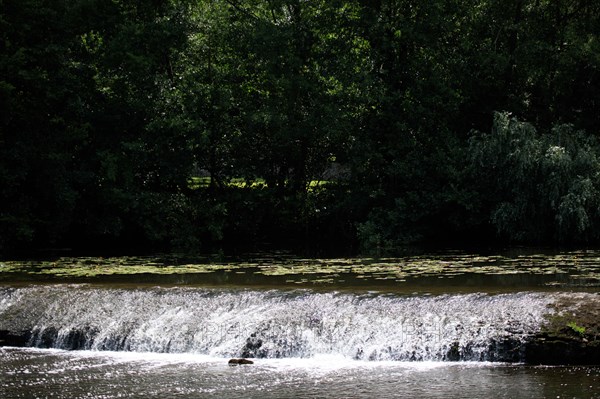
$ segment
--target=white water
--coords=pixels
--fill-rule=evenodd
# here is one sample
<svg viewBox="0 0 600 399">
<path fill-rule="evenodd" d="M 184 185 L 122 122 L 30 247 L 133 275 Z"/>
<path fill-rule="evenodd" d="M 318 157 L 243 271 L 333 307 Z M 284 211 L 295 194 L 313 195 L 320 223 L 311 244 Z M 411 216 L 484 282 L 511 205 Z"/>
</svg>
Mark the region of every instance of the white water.
<svg viewBox="0 0 600 399">
<path fill-rule="evenodd" d="M 126 398 L 258 398 L 360 398 L 421 397 L 441 399 L 480 398 L 501 398 L 506 399 L 529 398 L 578 398 L 595 399 L 600 397 L 600 369 L 591 367 L 533 367 L 500 363 L 474 362 L 376 362 L 349 360 L 336 356 L 319 356 L 303 359 L 257 359 L 253 366 L 228 366 L 226 360 L 205 355 L 96 351 L 66 351 L 47 349 L 0 348 L 0 397 L 4 399 L 33 398 L 89 399 Z"/>
<path fill-rule="evenodd" d="M 189 288 L 114 289 L 59 285 L 18 288 L 0 288 L 0 330 L 31 331 L 29 345 L 36 347 L 165 353 L 186 353 L 213 357 L 304 358 L 308 359 L 328 356 L 359 360 L 396 361 L 432 361 L 455 360 L 488 361 L 519 360 L 519 343 L 528 335 L 538 331 L 548 308 L 561 294 L 539 293 L 519 293 L 495 295 L 479 294 L 429 296 L 410 296 L 334 293 L 317 293 L 305 290 L 297 291 L 217 290 Z"/>
</svg>

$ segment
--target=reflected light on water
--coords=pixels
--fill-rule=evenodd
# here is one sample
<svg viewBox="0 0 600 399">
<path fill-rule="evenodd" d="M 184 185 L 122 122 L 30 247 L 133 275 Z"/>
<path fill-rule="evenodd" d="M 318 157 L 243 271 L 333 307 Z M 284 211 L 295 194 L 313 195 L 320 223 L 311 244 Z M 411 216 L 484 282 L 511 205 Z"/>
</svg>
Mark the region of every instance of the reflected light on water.
<svg viewBox="0 0 600 399">
<path fill-rule="evenodd" d="M 335 356 L 324 356 L 311 359 L 259 359 L 255 365 L 243 366 L 229 366 L 225 359 L 194 355 L 79 351 L 73 352 L 54 350 L 4 348 L 0 350 L 0 395 L 3 399 L 24 398 L 122 398 L 126 397 L 147 398 L 217 397 L 238 398 L 338 398 L 343 397 L 362 398 L 385 397 L 472 398 L 553 398 L 559 397 L 596 398 L 600 396 L 600 369 L 592 367 L 536 367 L 478 362 L 373 362 L 355 361 Z"/>
</svg>

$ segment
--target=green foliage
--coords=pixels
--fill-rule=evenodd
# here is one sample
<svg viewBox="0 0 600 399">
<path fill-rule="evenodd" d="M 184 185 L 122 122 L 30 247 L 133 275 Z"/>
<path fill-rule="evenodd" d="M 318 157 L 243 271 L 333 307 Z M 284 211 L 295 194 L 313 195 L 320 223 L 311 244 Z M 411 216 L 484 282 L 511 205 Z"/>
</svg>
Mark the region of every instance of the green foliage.
<svg viewBox="0 0 600 399">
<path fill-rule="evenodd" d="M 304 247 L 333 246 L 383 254 L 412 243 L 446 244 L 503 238 L 515 242 L 596 242 L 600 237 L 597 133 L 600 110 L 600 5 L 586 0 L 563 1 L 401 0 L 268 1 L 170 0 L 143 2 L 96 0 L 3 0 L 0 17 L 0 251 L 46 246 L 137 245 L 193 250 L 267 242 Z"/>
<path fill-rule="evenodd" d="M 572 331 L 581 336 L 584 336 L 585 334 L 586 328 L 578 325 L 574 322 L 569 322 L 568 324 L 567 322 L 567 327 L 569 327 Z"/>
<path fill-rule="evenodd" d="M 596 139 L 568 125 L 558 125 L 548 134 L 539 134 L 531 124 L 520 122 L 506 113 L 496 114 L 493 131 L 488 134 L 477 133 L 471 138 L 470 149 L 473 172 L 480 184 L 478 188 L 489 208 L 491 221 L 499 233 L 514 241 L 535 241 L 556 240 L 564 242 L 585 242 L 598 236 L 595 226 L 599 216 L 598 192 L 600 185 L 598 178 L 600 170 L 600 147 Z"/>
</svg>

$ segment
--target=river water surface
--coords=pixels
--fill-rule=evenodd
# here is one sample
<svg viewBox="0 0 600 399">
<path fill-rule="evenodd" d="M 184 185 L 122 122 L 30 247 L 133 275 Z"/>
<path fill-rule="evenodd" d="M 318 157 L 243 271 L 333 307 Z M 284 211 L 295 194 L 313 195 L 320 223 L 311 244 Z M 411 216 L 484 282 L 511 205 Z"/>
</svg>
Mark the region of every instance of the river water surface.
<svg viewBox="0 0 600 399">
<path fill-rule="evenodd" d="M 175 398 L 179 397 L 334 398 L 409 397 L 452 398 L 600 398 L 600 367 L 591 366 L 533 366 L 520 363 L 519 341 L 539 330 L 555 304 L 567 299 L 585 304 L 599 301 L 600 252 L 584 251 L 540 254 L 530 251 L 500 255 L 477 255 L 457 253 L 390 259 L 302 259 L 285 255 L 249 257 L 241 261 L 168 257 L 68 258 L 39 261 L 0 261 L 0 331 L 25 332 L 20 347 L 0 346 L 0 398 Z M 254 365 L 231 366 L 226 363 L 230 357 L 253 357 Z"/>
<path fill-rule="evenodd" d="M 250 366 L 229 366 L 221 359 L 188 354 L 184 355 L 141 353 L 130 353 L 18 349 L 5 348 L 0 351 L 0 392 L 3 398 L 193 398 L 211 397 L 232 398 L 391 398 L 395 397 L 420 398 L 598 398 L 600 390 L 600 371 L 589 367 L 540 367 L 473 362 L 374 362 L 352 361 L 344 358 L 326 357 L 307 359 L 267 359 Z"/>
</svg>

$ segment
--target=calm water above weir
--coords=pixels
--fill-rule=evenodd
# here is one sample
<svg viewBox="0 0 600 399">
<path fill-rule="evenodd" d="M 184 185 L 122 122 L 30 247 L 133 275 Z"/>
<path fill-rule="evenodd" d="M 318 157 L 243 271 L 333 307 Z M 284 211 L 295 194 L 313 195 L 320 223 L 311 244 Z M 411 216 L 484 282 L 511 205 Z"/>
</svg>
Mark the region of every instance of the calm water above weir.
<svg viewBox="0 0 600 399">
<path fill-rule="evenodd" d="M 546 254 L 525 253 L 487 256 L 456 253 L 391 259 L 302 259 L 284 255 L 247 257 L 243 262 L 175 257 L 62 258 L 45 261 L 0 261 L 0 346 L 0 398 L 237 397 L 312 397 L 551 398 L 600 398 L 600 368 L 593 366 L 534 367 L 518 363 L 525 357 L 527 337 L 540 331 L 560 304 L 589 304 L 600 310 L 600 251 L 581 251 Z M 256 364 L 247 366 L 228 366 L 230 357 L 251 357 Z"/>
<path fill-rule="evenodd" d="M 306 288 L 328 290 L 370 290 L 406 293 L 493 292 L 512 292 L 528 290 L 572 290 L 597 292 L 600 288 L 600 251 L 539 252 L 523 249 L 502 254 L 484 255 L 457 252 L 396 258 L 372 258 L 304 259 L 284 253 L 248 255 L 241 259 L 205 258 L 192 258 L 172 255 L 133 257 L 65 257 L 42 261 L 0 261 L 0 283 L 15 283 L 24 282 L 45 283 L 60 282 L 144 285 L 196 285 L 200 286 L 266 288 Z"/>
</svg>

